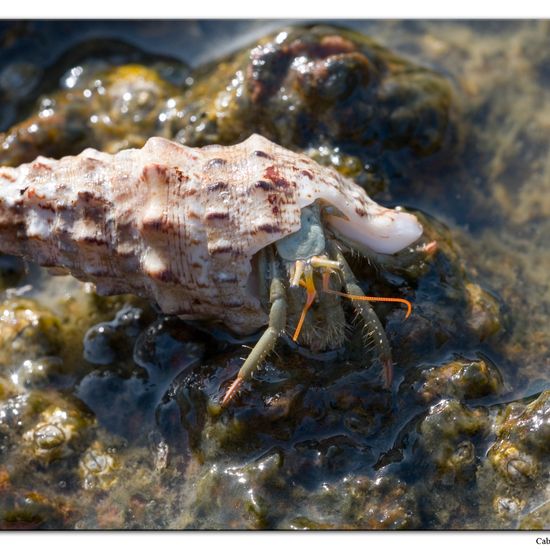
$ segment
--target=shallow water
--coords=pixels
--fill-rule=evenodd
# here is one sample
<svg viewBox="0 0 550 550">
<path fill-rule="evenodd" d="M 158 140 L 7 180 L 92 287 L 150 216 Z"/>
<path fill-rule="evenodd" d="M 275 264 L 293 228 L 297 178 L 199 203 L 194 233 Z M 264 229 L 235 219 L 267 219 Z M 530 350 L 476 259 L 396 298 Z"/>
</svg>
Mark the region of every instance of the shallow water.
<svg viewBox="0 0 550 550">
<path fill-rule="evenodd" d="M 420 210 L 447 225 L 469 277 L 494 297 L 504 315 L 500 332 L 475 345 L 453 342 L 422 358 L 420 371 L 458 356 L 494 364 L 504 380 L 502 392 L 419 405 L 407 391 L 417 383 L 398 371 L 393 397 L 378 389 L 375 373 L 358 374 L 351 360 L 325 364 L 316 388 L 307 387 L 309 373 L 320 365 L 282 345 L 279 360 L 257 374 L 260 391 L 289 387 L 288 377 L 277 365 L 287 362 L 293 377 L 304 382 L 287 391 L 278 411 L 265 412 L 254 399 L 218 424 L 208 414 L 203 395 L 212 395 L 224 377 L 231 378 L 239 364 L 239 346 L 169 319 L 155 320 L 155 313 L 140 301 L 95 302 L 84 286 L 69 278 L 53 278 L 35 269 L 17 284 L 24 297 L 33 297 L 73 327 L 67 335 L 75 350 L 62 352 L 65 368 L 44 385 L 32 380 L 36 404 L 21 403 L 11 425 L 17 433 L 17 413 L 37 427 L 51 411 L 43 402 L 75 412 L 79 425 L 67 456 L 33 456 L 22 433 L 0 448 L 0 499 L 6 511 L 0 521 L 3 528 L 413 528 L 460 529 L 550 527 L 548 461 L 526 483 L 500 479 L 485 454 L 499 436 L 495 423 L 509 401 L 531 400 L 550 387 L 550 244 L 550 50 L 550 23 L 543 21 L 337 21 L 336 25 L 359 30 L 403 57 L 442 74 L 452 81 L 455 105 L 460 114 L 460 146 L 444 165 L 402 177 L 412 184 L 393 187 L 379 198 Z M 59 80 L 60 59 L 87 39 L 123 40 L 153 55 L 174 58 L 195 67 L 229 53 L 290 22 L 286 21 L 4 23 L 0 31 L 1 131 L 26 115 L 33 100 Z M 460 473 L 440 471 L 447 439 L 457 444 L 457 462 L 472 451 L 476 457 Z M 548 415 L 541 414 L 540 438 L 548 440 Z M 324 403 L 324 382 L 334 388 L 330 403 Z M 12 374 L 19 366 L 12 363 L 1 367 Z M 406 364 L 407 347 L 400 362 Z"/>
</svg>

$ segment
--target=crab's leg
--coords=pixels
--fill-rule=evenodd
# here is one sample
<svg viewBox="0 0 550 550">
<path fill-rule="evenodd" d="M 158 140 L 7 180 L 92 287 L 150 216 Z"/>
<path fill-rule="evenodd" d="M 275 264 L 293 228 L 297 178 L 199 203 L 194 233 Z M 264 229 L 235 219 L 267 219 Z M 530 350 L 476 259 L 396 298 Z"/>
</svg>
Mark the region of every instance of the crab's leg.
<svg viewBox="0 0 550 550">
<path fill-rule="evenodd" d="M 393 379 L 393 367 L 391 351 L 384 329 L 378 317 L 368 301 L 364 301 L 352 300 L 354 308 L 364 322 L 382 363 L 384 370 L 384 378 L 386 387 L 390 387 Z M 340 265 L 340 272 L 342 275 L 345 289 L 347 294 L 361 297 L 365 296 L 356 279 L 350 267 L 339 248 L 329 240 L 328 245 L 332 255 L 336 258 Z"/>
<path fill-rule="evenodd" d="M 299 335 L 301 331 L 306 315 L 312 304 L 317 294 L 316 291 L 313 280 L 313 271 L 310 264 L 305 271 L 304 275 L 305 281 L 300 281 L 300 285 L 306 287 L 306 302 L 302 311 L 299 321 L 292 338 L 293 341 L 297 341 Z"/>
<path fill-rule="evenodd" d="M 231 401 L 244 381 L 247 380 L 262 361 L 274 348 L 278 338 L 284 330 L 286 325 L 286 312 L 287 308 L 286 293 L 278 268 L 277 263 L 271 253 L 272 279 L 270 285 L 270 300 L 271 306 L 270 310 L 268 327 L 265 331 L 260 339 L 255 345 L 239 371 L 237 377 L 226 392 L 220 406 L 225 407 Z"/>
</svg>

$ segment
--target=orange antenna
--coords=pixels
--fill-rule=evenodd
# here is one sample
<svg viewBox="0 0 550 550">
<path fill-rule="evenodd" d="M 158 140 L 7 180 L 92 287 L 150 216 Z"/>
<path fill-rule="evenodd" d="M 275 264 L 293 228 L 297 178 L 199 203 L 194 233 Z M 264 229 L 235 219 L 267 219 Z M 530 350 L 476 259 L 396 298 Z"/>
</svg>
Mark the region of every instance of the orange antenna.
<svg viewBox="0 0 550 550">
<path fill-rule="evenodd" d="M 353 300 L 367 301 L 378 302 L 396 302 L 405 304 L 407 308 L 405 319 L 409 317 L 412 311 L 412 306 L 411 302 L 403 298 L 391 297 L 362 296 L 349 294 L 331 289 L 330 289 L 328 285 L 330 273 L 326 272 L 323 275 L 323 291 L 332 294 L 344 297 Z"/>
</svg>

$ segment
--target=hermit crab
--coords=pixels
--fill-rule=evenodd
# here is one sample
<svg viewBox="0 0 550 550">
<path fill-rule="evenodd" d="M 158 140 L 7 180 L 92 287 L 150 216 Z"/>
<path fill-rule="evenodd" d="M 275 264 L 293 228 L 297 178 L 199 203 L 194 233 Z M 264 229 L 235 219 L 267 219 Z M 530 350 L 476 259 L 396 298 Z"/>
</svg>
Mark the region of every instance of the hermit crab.
<svg viewBox="0 0 550 550">
<path fill-rule="evenodd" d="M 238 335 L 248 335 L 267 326 L 220 403 L 225 407 L 287 329 L 293 330 L 293 339 L 309 347 L 322 347 L 320 340 L 338 342 L 344 339 L 342 297 L 350 298 L 380 354 L 388 385 L 391 381 L 391 355 L 384 330 L 368 300 L 402 301 L 410 309 L 410 302 L 401 298 L 365 297 L 342 253 L 350 249 L 365 255 L 391 255 L 416 242 L 423 230 L 416 217 L 399 209 L 383 208 L 368 197 L 364 190 L 332 169 L 322 167 L 306 156 L 291 152 L 256 134 L 237 145 L 189 148 L 158 137 L 150 138 L 142 149 L 128 149 L 112 155 L 88 148 L 78 155 L 55 160 L 42 157 L 16 168 L 0 168 L 0 251 L 30 259 L 60 274 L 70 273 L 81 280 L 94 282 L 100 294 L 133 293 L 154 300 L 163 312 L 197 320 L 217 320 Z"/>
</svg>

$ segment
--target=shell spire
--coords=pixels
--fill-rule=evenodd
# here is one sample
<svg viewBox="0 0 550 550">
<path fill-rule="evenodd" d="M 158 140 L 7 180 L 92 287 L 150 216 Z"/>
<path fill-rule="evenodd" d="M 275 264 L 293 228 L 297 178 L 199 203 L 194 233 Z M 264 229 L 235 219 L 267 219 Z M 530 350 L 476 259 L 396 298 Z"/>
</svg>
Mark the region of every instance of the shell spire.
<svg viewBox="0 0 550 550">
<path fill-rule="evenodd" d="M 252 332 L 266 323 L 267 316 L 260 306 L 251 266 L 252 257 L 261 249 L 300 229 L 300 210 L 317 199 L 333 204 L 346 218 L 336 218 L 334 224 L 341 233 L 361 242 L 362 235 L 372 235 L 363 242 L 375 250 L 377 240 L 386 244 L 379 252 L 394 252 L 416 240 L 422 231 L 414 216 L 381 207 L 372 201 L 361 188 L 330 169 L 321 167 L 306 156 L 291 152 L 255 134 L 237 146 L 189 148 L 161 138 L 150 138 L 142 149 L 130 149 L 111 155 L 88 148 L 77 156 L 54 160 L 42 157 L 16 168 L 0 167 L 0 251 L 21 256 L 61 273 L 69 273 L 82 280 L 94 282 L 100 294 L 133 293 L 154 300 L 165 313 L 197 318 L 216 318 L 238 333 Z M 393 240 L 390 225 L 402 225 L 404 237 Z M 379 232 L 377 219 L 383 219 L 386 224 Z"/>
</svg>

